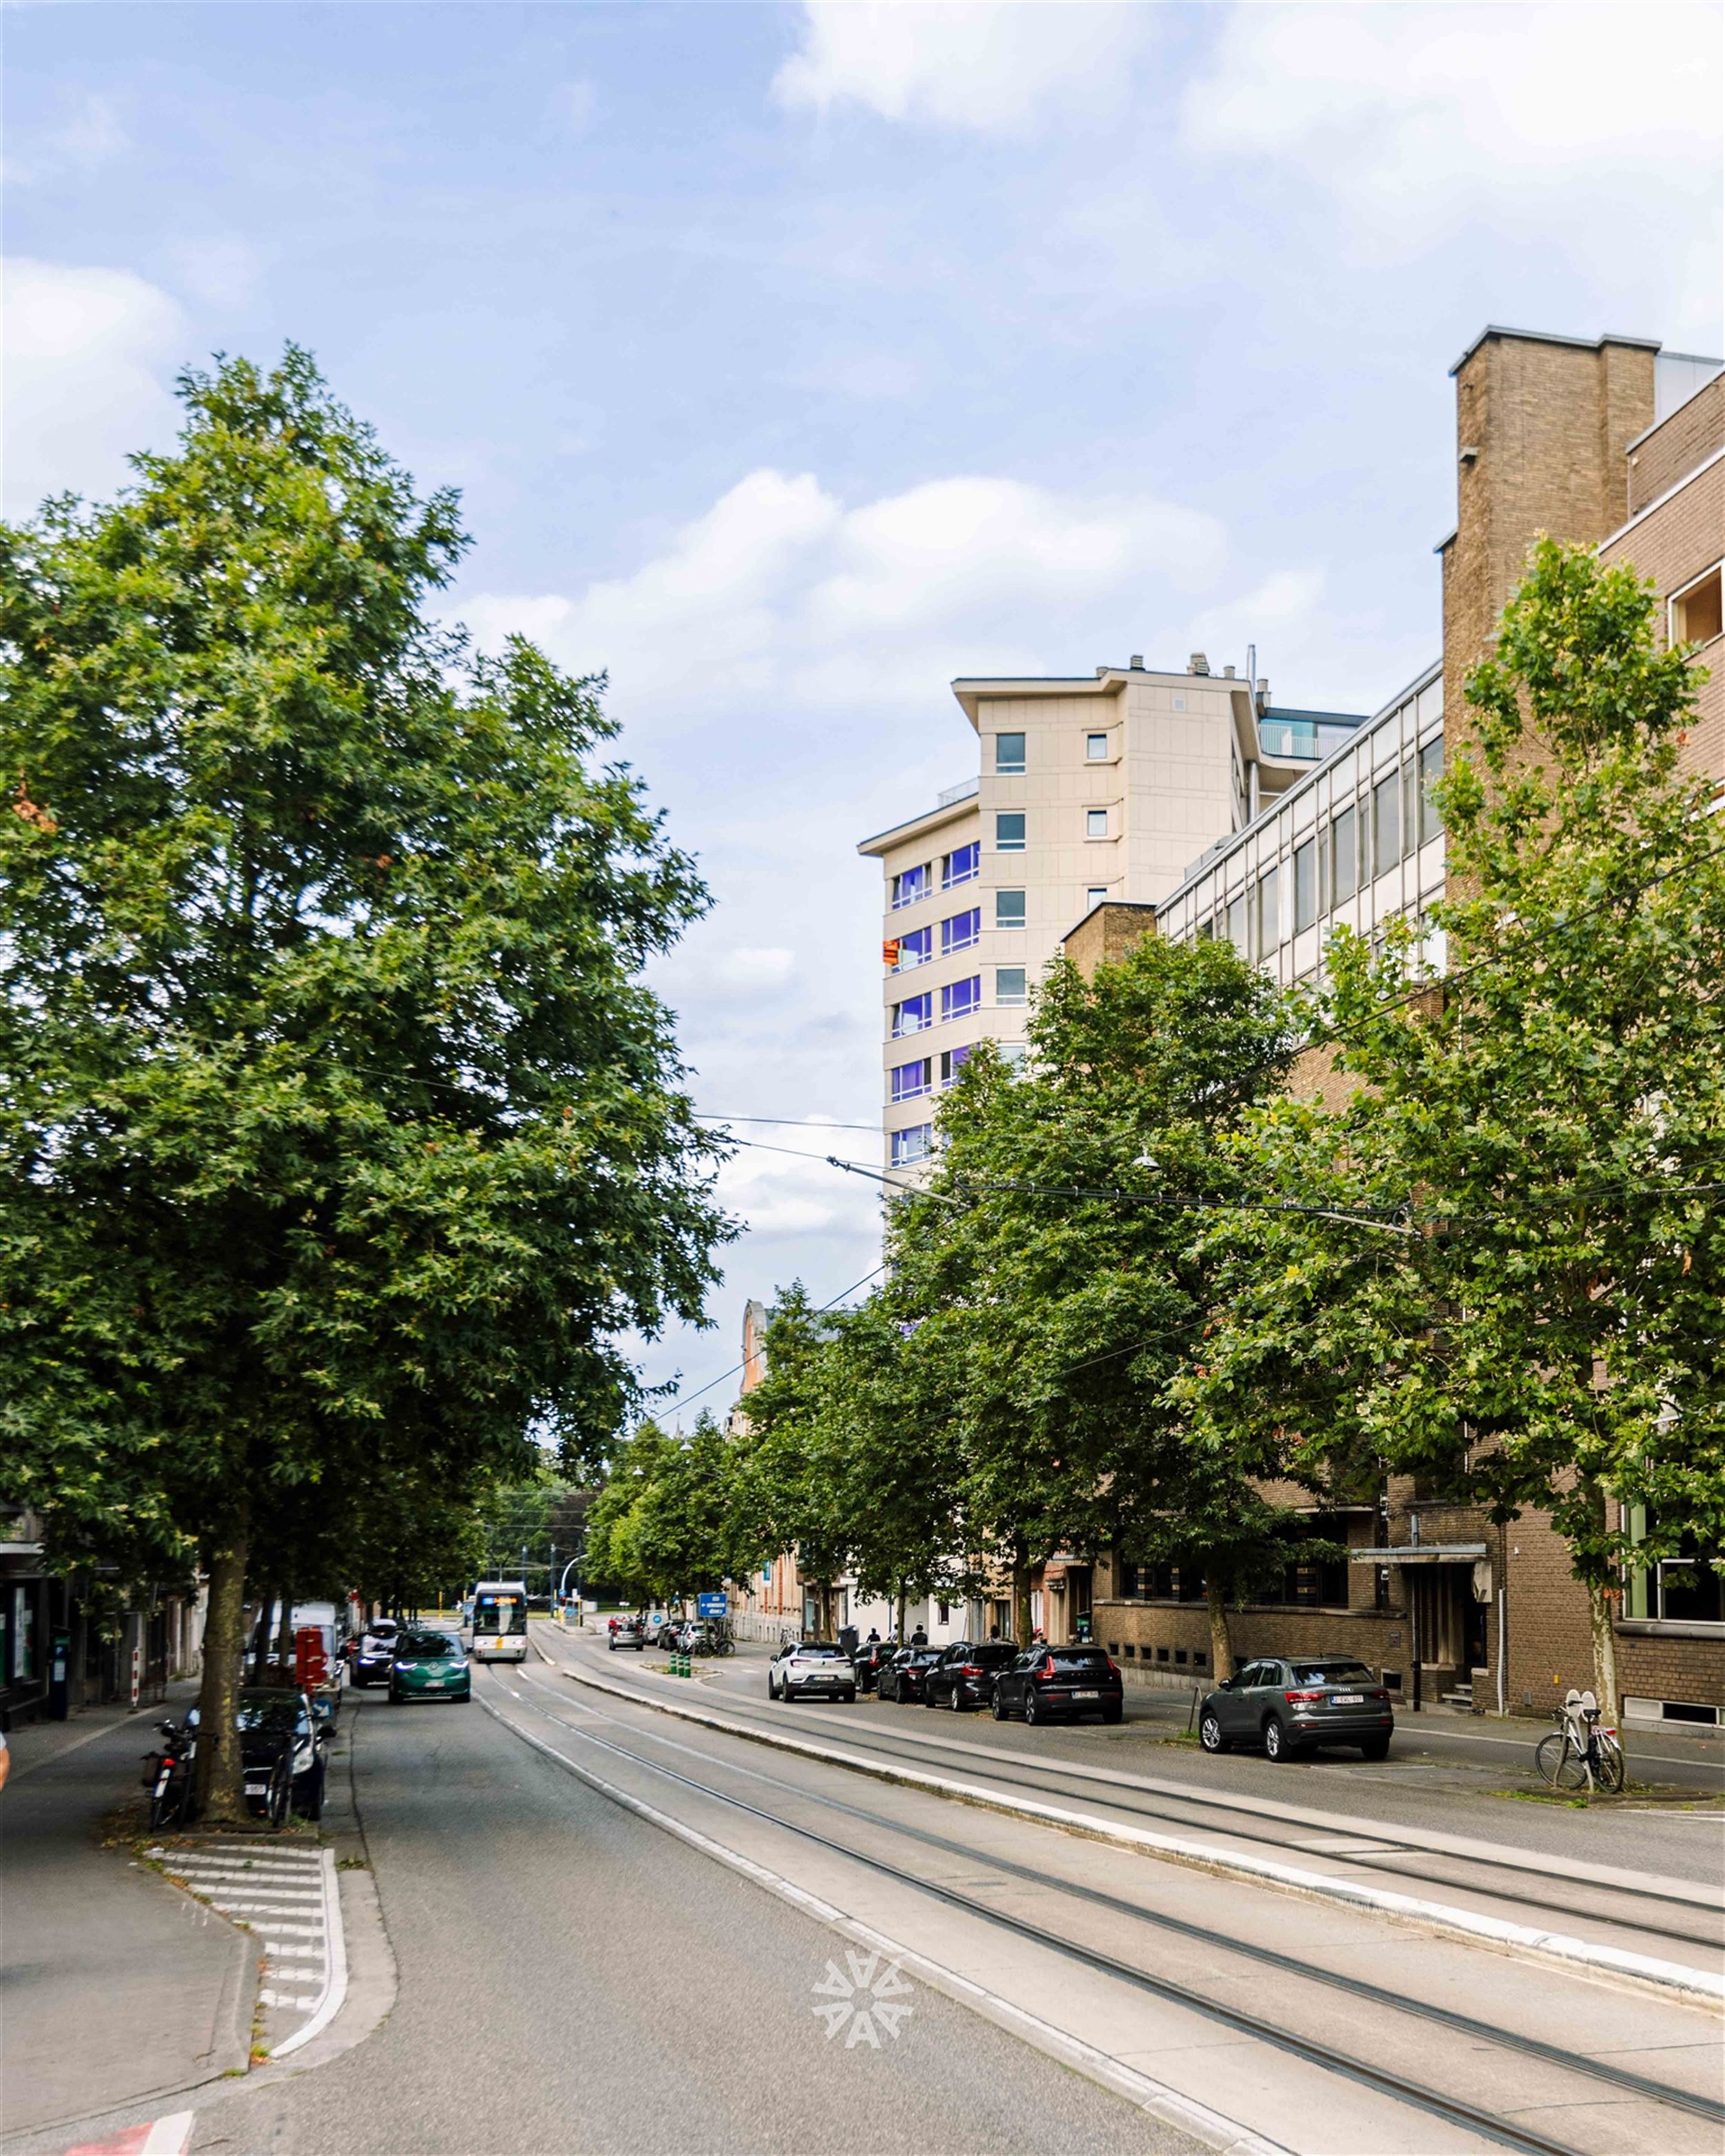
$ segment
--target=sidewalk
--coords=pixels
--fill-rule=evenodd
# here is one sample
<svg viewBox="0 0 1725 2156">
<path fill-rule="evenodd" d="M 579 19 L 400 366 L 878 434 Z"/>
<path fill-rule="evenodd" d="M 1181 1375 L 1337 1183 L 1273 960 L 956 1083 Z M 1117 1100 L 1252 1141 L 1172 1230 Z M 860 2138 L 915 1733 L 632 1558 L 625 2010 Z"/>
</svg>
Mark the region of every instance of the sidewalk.
<svg viewBox="0 0 1725 2156">
<path fill-rule="evenodd" d="M 164 1712 L 99 1708 L 64 1723 L 30 1725 L 12 1735 L 13 1775 L 0 1799 L 0 1894 L 5 1917 L 0 1964 L 0 2135 L 10 2138 L 136 2102 L 247 2064 L 257 1978 L 256 1946 L 246 1936 L 139 1865 L 128 1848 L 100 1846 L 102 1820 L 139 1789 L 143 1755 L 156 1744 L 155 1724 Z M 172 1687 L 170 1707 L 189 1702 L 191 1686 Z"/>
</svg>

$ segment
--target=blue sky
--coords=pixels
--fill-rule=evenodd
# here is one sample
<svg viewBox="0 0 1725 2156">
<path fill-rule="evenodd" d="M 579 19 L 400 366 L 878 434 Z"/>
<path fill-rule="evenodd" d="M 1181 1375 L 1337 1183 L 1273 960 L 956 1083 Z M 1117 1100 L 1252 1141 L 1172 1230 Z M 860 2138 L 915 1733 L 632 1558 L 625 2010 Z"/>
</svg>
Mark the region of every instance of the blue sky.
<svg viewBox="0 0 1725 2156">
<path fill-rule="evenodd" d="M 425 484 L 459 485 L 475 542 L 452 608 L 485 638 L 525 627 L 571 666 L 608 670 L 626 753 L 707 868 L 716 911 L 663 970 L 705 1108 L 869 1126 L 878 1121 L 878 880 L 853 847 L 972 768 L 969 732 L 944 685 L 959 672 L 1086 671 L 1101 660 L 1240 660 L 1250 638 L 1281 701 L 1373 708 L 1438 649 L 1435 542 L 1453 519 L 1450 363 L 1486 321 L 1720 352 L 1720 17 L 1705 7 L 892 5 L 219 4 L 25 6 L 6 11 L 7 513 L 55 487 L 110 491 L 126 449 L 168 439 L 174 368 L 221 348 L 266 357 L 295 338 Z M 731 1253 L 715 1331 L 650 1348 L 647 1373 L 700 1385 L 733 1361 L 742 1298 L 800 1274 L 823 1296 L 865 1272 L 878 1255 L 870 1186 L 783 1153 L 747 1152 L 724 1179 L 751 1232 Z M 757 1127 L 757 1140 L 873 1162 L 869 1136 Z"/>
</svg>

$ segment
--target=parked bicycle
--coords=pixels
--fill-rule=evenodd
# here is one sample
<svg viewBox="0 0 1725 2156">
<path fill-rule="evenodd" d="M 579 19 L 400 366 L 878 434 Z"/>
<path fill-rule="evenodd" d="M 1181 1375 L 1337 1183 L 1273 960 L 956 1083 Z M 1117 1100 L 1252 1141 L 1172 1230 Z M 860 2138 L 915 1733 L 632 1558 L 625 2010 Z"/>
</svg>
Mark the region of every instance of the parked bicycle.
<svg viewBox="0 0 1725 2156">
<path fill-rule="evenodd" d="M 1625 1779 L 1624 1755 L 1615 1731 L 1601 1726 L 1597 1697 L 1592 1691 L 1579 1691 L 1572 1687 L 1553 1717 L 1558 1727 L 1541 1741 L 1536 1751 L 1536 1764 L 1545 1782 L 1565 1792 L 1591 1791 L 1596 1787 L 1609 1794 L 1621 1791 Z"/>
</svg>

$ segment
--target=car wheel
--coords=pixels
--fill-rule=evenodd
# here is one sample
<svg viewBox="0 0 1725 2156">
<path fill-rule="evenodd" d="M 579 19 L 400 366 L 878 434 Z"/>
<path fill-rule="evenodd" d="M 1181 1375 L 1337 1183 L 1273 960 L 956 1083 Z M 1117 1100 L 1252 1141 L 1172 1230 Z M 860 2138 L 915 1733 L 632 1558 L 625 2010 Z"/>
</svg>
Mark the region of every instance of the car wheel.
<svg viewBox="0 0 1725 2156">
<path fill-rule="evenodd" d="M 1266 1723 L 1264 1730 L 1264 1745 L 1266 1756 L 1273 1763 L 1284 1763 L 1298 1755 L 1298 1750 L 1281 1717 L 1273 1714 Z"/>
<path fill-rule="evenodd" d="M 962 1688 L 958 1683 L 955 1681 L 948 1703 L 952 1711 L 956 1713 L 963 1712 L 963 1704 L 962 1697 Z"/>
<path fill-rule="evenodd" d="M 1369 1761 L 1383 1761 L 1388 1758 L 1389 1748 L 1389 1738 L 1388 1735 L 1378 1735 L 1362 1740 L 1360 1748 L 1363 1759 Z"/>
<path fill-rule="evenodd" d="M 1009 1712 L 997 1689 L 991 1701 L 991 1710 L 993 1719 L 998 1722 L 1004 1722 L 1010 1717 Z"/>
<path fill-rule="evenodd" d="M 1030 1691 L 1026 1697 L 1024 1711 L 1024 1715 L 1026 1724 L 1031 1727 L 1039 1726 L 1044 1718 L 1035 1694 Z"/>
<path fill-rule="evenodd" d="M 1207 1753 L 1214 1755 L 1227 1752 L 1229 1746 L 1217 1716 L 1212 1712 L 1205 1713 L 1200 1722 L 1199 1733 L 1201 1748 Z"/>
<path fill-rule="evenodd" d="M 405 1702 L 405 1694 L 392 1684 L 389 1692 L 389 1701 L 391 1704 L 401 1704 Z"/>
<path fill-rule="evenodd" d="M 1123 1702 L 1104 1706 L 1101 1719 L 1106 1724 L 1118 1724 L 1123 1721 Z"/>
<path fill-rule="evenodd" d="M 314 1822 L 321 1820 L 323 1815 L 326 1779 L 325 1769 L 321 1766 L 310 1779 L 311 1787 L 304 1800 L 296 1807 L 304 1817 Z"/>
<path fill-rule="evenodd" d="M 926 1686 L 924 1691 L 922 1703 L 930 1709 L 937 1708 L 940 1703 L 932 1686 Z"/>
</svg>

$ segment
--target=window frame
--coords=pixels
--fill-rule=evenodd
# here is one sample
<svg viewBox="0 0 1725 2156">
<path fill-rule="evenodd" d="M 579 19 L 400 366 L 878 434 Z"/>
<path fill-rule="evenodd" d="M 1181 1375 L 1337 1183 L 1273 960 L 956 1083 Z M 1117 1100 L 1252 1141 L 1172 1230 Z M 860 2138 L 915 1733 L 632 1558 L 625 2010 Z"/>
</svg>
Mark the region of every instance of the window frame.
<svg viewBox="0 0 1725 2156">
<path fill-rule="evenodd" d="M 1027 733 L 1021 730 L 1014 732 L 995 732 L 993 737 L 994 746 L 994 774 L 999 775 L 1023 775 L 1027 768 Z M 1018 744 L 1017 761 L 1003 760 L 1003 745 L 1013 742 Z"/>
<path fill-rule="evenodd" d="M 922 991 L 914 997 L 901 998 L 892 1005 L 891 1039 L 909 1038 L 930 1029 L 933 1024 L 933 990 Z M 927 1006 L 926 1013 L 916 1024 L 906 1027 L 903 1023 L 904 1012 L 915 1006 Z"/>
<path fill-rule="evenodd" d="M 1024 811 L 996 811 L 994 850 L 1000 853 L 1009 852 L 1021 853 L 1027 850 L 1028 837 L 1027 817 Z M 1015 839 L 1004 835 L 1004 827 L 1015 823 L 1019 831 Z"/>
<path fill-rule="evenodd" d="M 1086 807 L 1086 842 L 1108 839 L 1113 835 L 1109 824 L 1110 811 L 1107 807 Z M 1099 829 L 1096 828 L 1099 819 L 1102 827 Z"/>
<path fill-rule="evenodd" d="M 978 973 L 943 984 L 940 989 L 941 1003 L 939 1023 L 944 1024 L 974 1016 L 982 1006 L 981 988 L 983 977 Z M 963 1002 L 957 1001 L 960 991 L 973 991 Z"/>
<path fill-rule="evenodd" d="M 892 1105 L 923 1096 L 933 1091 L 932 1058 L 926 1055 L 889 1070 L 889 1099 Z M 914 1084 L 901 1086 L 900 1081 L 912 1071 L 920 1072 L 920 1081 Z"/>
<path fill-rule="evenodd" d="M 890 911 L 898 911 L 921 902 L 932 894 L 932 863 L 926 862 L 892 875 Z M 906 896 L 903 888 L 907 880 L 914 877 L 923 878 L 922 887 Z"/>
<path fill-rule="evenodd" d="M 1023 1008 L 1028 1006 L 1028 968 L 1024 966 L 998 966 L 994 967 L 994 1004 L 996 1008 Z M 1021 986 L 1016 993 L 1003 993 L 1001 984 L 1003 977 L 1017 976 Z"/>
<path fill-rule="evenodd" d="M 1027 925 L 1027 891 L 1023 888 L 997 888 L 994 893 L 994 913 L 993 927 L 997 932 L 1013 932 L 1024 931 Z M 1015 898 L 1019 905 L 1017 920 L 1002 918 L 1002 901 Z"/>
<path fill-rule="evenodd" d="M 1677 608 L 1685 606 L 1690 594 L 1702 587 L 1711 578 L 1720 583 L 1722 596 L 1722 615 L 1725 615 L 1725 558 L 1705 568 L 1670 594 L 1666 601 L 1666 636 L 1668 647 L 1674 647 L 1679 644 L 1693 644 L 1701 648 L 1717 639 L 1721 630 L 1704 639 L 1693 639 L 1686 634 L 1680 636 L 1676 630 Z"/>
<path fill-rule="evenodd" d="M 978 878 L 981 873 L 982 841 L 978 839 L 942 855 L 941 890 L 947 891 Z M 952 865 L 968 855 L 970 865 L 961 871 L 955 872 Z"/>
</svg>

